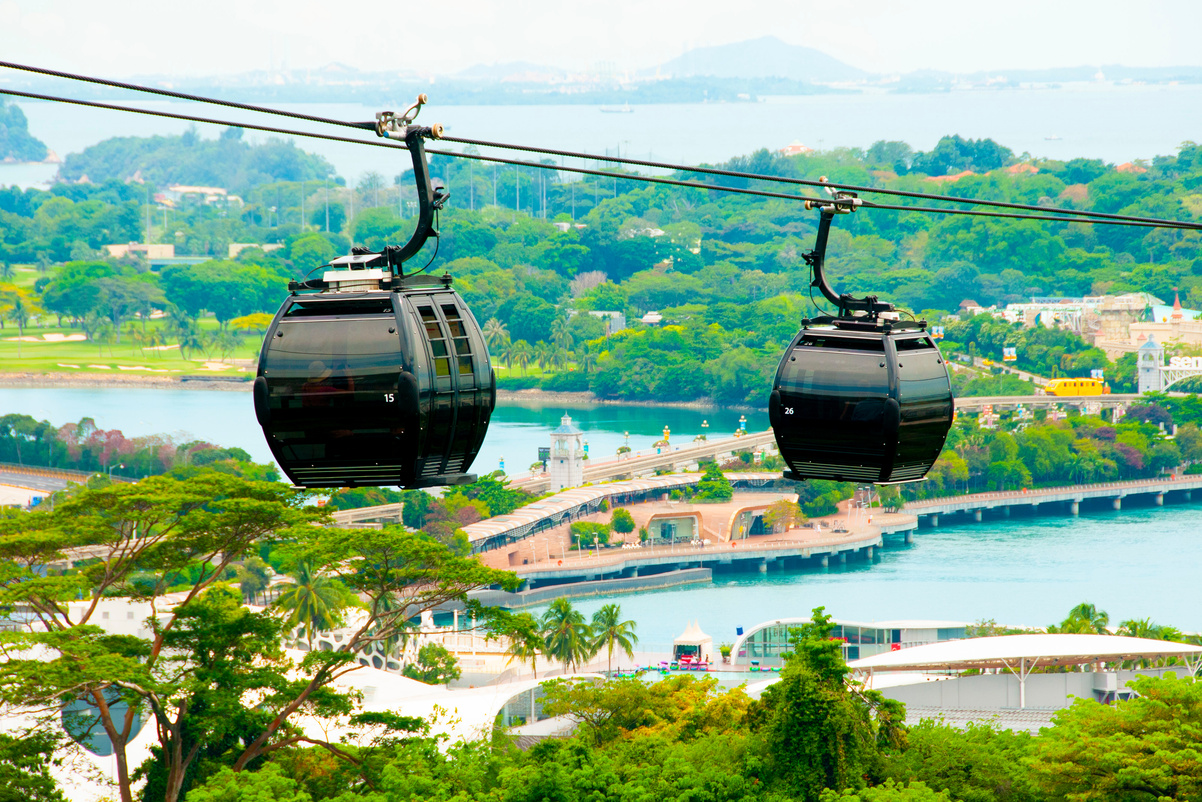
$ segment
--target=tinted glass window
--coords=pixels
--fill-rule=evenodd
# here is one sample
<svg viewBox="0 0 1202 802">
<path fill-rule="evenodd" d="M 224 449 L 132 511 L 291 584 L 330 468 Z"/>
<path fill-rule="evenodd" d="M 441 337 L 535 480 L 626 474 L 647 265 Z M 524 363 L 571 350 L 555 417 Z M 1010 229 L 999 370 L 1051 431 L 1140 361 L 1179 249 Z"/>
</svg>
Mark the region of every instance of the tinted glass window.
<svg viewBox="0 0 1202 802">
<path fill-rule="evenodd" d="M 936 349 L 933 342 L 926 338 L 911 338 L 907 339 L 894 339 L 895 348 L 899 353 L 911 351 L 932 350 Z"/>
<path fill-rule="evenodd" d="M 842 396 L 851 395 L 862 396 L 866 392 L 886 393 L 888 389 L 888 376 L 886 368 L 882 364 L 884 360 L 883 350 L 880 354 L 803 347 L 795 349 L 785 367 L 782 377 L 782 384 L 792 391 L 809 394 Z"/>
<path fill-rule="evenodd" d="M 377 297 L 377 298 L 345 300 L 297 301 L 285 313 L 285 318 L 320 316 L 351 316 L 392 314 L 392 305 L 389 297 Z"/>
<path fill-rule="evenodd" d="M 883 354 L 798 347 L 787 361 L 781 377 L 781 432 L 789 439 L 797 438 L 796 447 L 831 449 L 829 460 L 833 461 L 835 452 L 880 449 L 888 389 L 888 374 Z"/>
<path fill-rule="evenodd" d="M 396 393 L 400 365 L 399 340 L 394 317 L 377 316 L 338 320 L 307 317 L 294 322 L 282 321 L 278 330 L 284 336 L 273 336 L 265 366 L 272 420 L 271 432 L 289 457 L 300 460 L 357 460 L 370 464 L 384 459 L 402 433 Z"/>
<path fill-rule="evenodd" d="M 938 352 L 932 350 L 903 352 L 898 354 L 899 399 L 903 404 L 908 401 L 946 398 L 951 394 L 946 368 Z"/>
<path fill-rule="evenodd" d="M 816 334 L 807 334 L 800 345 L 810 348 L 824 348 L 857 351 L 884 352 L 883 340 L 879 338 L 857 338 L 834 335 Z"/>
</svg>

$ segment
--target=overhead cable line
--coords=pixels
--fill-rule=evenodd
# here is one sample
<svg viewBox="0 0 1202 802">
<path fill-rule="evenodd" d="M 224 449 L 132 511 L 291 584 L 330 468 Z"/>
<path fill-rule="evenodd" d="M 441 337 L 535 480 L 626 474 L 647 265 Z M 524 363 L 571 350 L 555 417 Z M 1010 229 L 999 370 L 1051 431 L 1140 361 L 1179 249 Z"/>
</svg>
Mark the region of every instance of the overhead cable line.
<svg viewBox="0 0 1202 802">
<path fill-rule="evenodd" d="M 487 162 L 615 178 L 684 187 L 798 201 L 808 201 L 819 206 L 839 206 L 852 209 L 854 199 L 814 198 L 799 195 L 710 184 L 698 182 L 546 164 L 535 162 L 428 148 L 426 154 L 469 159 Z M 853 205 L 865 209 L 992 217 L 1062 223 L 1075 222 L 1065 218 L 1042 215 L 883 204 L 867 201 L 863 201 Z M 1202 230 L 1202 223 L 1113 215 L 1103 219 L 1087 219 L 1080 222 L 1104 225 L 1192 230 Z M 829 184 L 814 183 L 819 186 L 836 186 Z"/>
<path fill-rule="evenodd" d="M 218 125 L 272 133 L 346 143 L 388 148 L 396 150 L 408 150 L 404 145 L 396 144 L 388 140 L 367 140 L 251 124 L 156 110 L 92 101 L 0 88 L 0 94 L 68 104 L 178 120 Z"/>
<path fill-rule="evenodd" d="M 450 136 L 442 136 L 444 141 L 462 144 L 504 149 L 675 171 L 814 187 L 825 187 L 854 192 L 879 194 L 922 200 L 984 206 L 1037 213 L 1078 217 L 1095 222 L 1101 219 L 1121 220 L 1127 222 L 1143 221 L 1157 227 L 1202 228 L 1186 221 L 1167 221 L 1155 218 L 996 201 L 831 182 L 783 176 L 771 176 L 710 167 L 690 166 L 557 149 Z M 294 119 L 358 129 L 375 130 L 376 124 L 372 122 L 354 122 L 220 99 L 11 62 L 0 61 L 0 67 L 188 101 L 211 104 Z M 282 133 L 296 133 L 244 125 L 240 127 Z"/>
<path fill-rule="evenodd" d="M 190 94 L 159 88 L 129 83 L 4 61 L 0 61 L 0 67 L 82 82 L 196 102 L 216 105 L 332 125 L 355 128 L 374 127 L 374 124 L 363 124 L 254 105 Z"/>
<path fill-rule="evenodd" d="M 990 217 L 1065 223 L 1072 220 L 1048 214 L 1065 210 L 1009 204 L 1014 208 L 1039 210 L 1045 214 L 1022 214 L 882 204 L 851 198 L 830 197 L 817 198 L 778 192 L 645 175 L 623 173 L 436 149 L 426 149 L 428 154 L 561 172 L 760 197 L 807 202 L 820 206 L 839 207 L 849 210 L 858 207 L 882 210 Z M 177 120 L 253 130 L 276 134 L 407 151 L 405 146 L 386 140 L 368 140 L 231 121 L 178 113 L 1 88 L 0 94 Z M 1095 218 L 1094 213 L 1073 211 L 1084 218 L 1082 222 L 1106 225 L 1194 230 L 1202 230 L 1202 223 L 1108 214 Z M 655 166 L 655 162 L 642 162 L 543 149 L 497 145 L 517 149 Z M 842 185 L 790 178 L 786 183 L 838 188 Z M 778 177 L 733 173 L 732 176 L 763 180 L 782 180 Z M 478 140 L 465 140 L 443 136 L 446 141 L 488 144 Z M 239 108 L 256 111 L 256 107 L 237 104 Z M 354 128 L 366 127 L 370 124 L 346 124 Z M 715 172 L 707 168 L 699 168 L 703 172 Z M 999 202 L 981 202 L 993 206 Z M 311 118 L 323 123 L 324 118 Z"/>
<path fill-rule="evenodd" d="M 823 187 L 854 192 L 881 194 L 923 200 L 979 205 L 1047 214 L 1051 213 L 1092 218 L 1131 220 L 1140 220 L 1159 223 L 1160 219 L 1024 204 L 899 190 L 785 176 L 774 176 L 708 167 L 676 165 L 652 161 L 547 148 L 464 138 L 444 135 L 442 140 L 461 144 L 506 149 L 565 157 L 570 157 L 630 165 L 697 173 L 718 176 L 815 187 Z"/>
</svg>

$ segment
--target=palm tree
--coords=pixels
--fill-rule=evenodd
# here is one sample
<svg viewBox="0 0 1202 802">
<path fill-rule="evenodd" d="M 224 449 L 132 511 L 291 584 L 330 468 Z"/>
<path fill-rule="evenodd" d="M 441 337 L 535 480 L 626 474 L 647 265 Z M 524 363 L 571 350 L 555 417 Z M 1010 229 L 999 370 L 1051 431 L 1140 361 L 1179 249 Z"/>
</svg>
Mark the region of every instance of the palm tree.
<svg viewBox="0 0 1202 802">
<path fill-rule="evenodd" d="M 595 356 L 591 354 L 586 343 L 577 352 L 577 363 L 583 372 L 587 374 L 590 370 L 596 364 L 596 360 Z"/>
<path fill-rule="evenodd" d="M 557 350 L 554 345 L 541 339 L 534 347 L 534 357 L 536 361 L 543 370 L 549 369 L 552 365 Z"/>
<path fill-rule="evenodd" d="M 19 293 L 13 293 L 10 298 L 8 308 L 5 313 L 5 317 L 18 325 L 19 333 L 17 342 L 18 346 L 18 356 L 20 359 L 21 353 L 21 345 L 24 326 L 29 322 L 30 311 L 29 307 Z"/>
<path fill-rule="evenodd" d="M 1109 616 L 1107 612 L 1100 610 L 1092 603 L 1082 602 L 1071 609 L 1067 618 L 1055 630 L 1062 633 L 1083 633 L 1108 634 Z"/>
<path fill-rule="evenodd" d="M 315 633 L 332 629 L 342 624 L 342 611 L 347 607 L 356 604 L 358 599 L 337 579 L 323 576 L 309 563 L 302 561 L 290 575 L 294 580 L 294 584 L 278 596 L 274 604 L 288 612 L 288 623 L 290 627 L 300 625 L 304 627 L 307 641 L 311 647 Z"/>
<path fill-rule="evenodd" d="M 529 343 L 524 340 L 520 340 L 513 344 L 513 349 L 512 360 L 517 363 L 524 376 L 530 363 L 533 351 Z"/>
<path fill-rule="evenodd" d="M 621 613 L 620 606 L 612 603 L 603 606 L 594 614 L 591 625 L 594 636 L 594 649 L 606 648 L 608 657 L 607 674 L 612 673 L 612 657 L 615 645 L 619 647 L 629 658 L 633 659 L 633 647 L 639 641 L 634 631 L 636 624 L 633 620 L 620 621 Z"/>
<path fill-rule="evenodd" d="M 507 369 L 512 370 L 513 364 L 516 359 L 518 351 L 518 344 L 507 339 L 502 342 L 499 350 L 498 357 L 505 365 Z"/>
<path fill-rule="evenodd" d="M 510 337 L 505 324 L 498 319 L 494 317 L 488 320 L 485 325 L 483 331 L 488 348 L 496 347 L 509 341 Z"/>
<path fill-rule="evenodd" d="M 578 666 L 592 657 L 595 652 L 592 647 L 593 641 L 591 630 L 582 613 L 575 609 L 567 599 L 561 597 L 554 600 L 541 618 L 546 653 L 563 664 L 565 671 L 571 666 Z"/>
<path fill-rule="evenodd" d="M 510 638 L 510 644 L 505 653 L 510 657 L 510 662 L 516 660 L 520 663 L 530 662 L 534 678 L 537 679 L 537 659 L 542 653 L 541 643 L 517 637 Z"/>
<path fill-rule="evenodd" d="M 551 328 L 552 337 L 552 341 L 555 345 L 564 350 L 570 350 L 574 343 L 574 339 L 570 331 L 568 318 L 562 317 L 557 317 Z"/>
</svg>

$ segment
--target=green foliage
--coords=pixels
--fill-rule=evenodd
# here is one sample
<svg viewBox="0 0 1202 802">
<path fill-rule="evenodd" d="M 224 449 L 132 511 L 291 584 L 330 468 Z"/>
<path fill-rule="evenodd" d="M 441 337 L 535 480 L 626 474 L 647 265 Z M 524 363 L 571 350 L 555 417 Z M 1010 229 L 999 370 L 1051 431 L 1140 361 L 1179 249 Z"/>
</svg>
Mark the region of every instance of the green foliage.
<svg viewBox="0 0 1202 802">
<path fill-rule="evenodd" d="M 935 177 L 966 170 L 977 172 L 988 172 L 1005 166 L 1013 160 L 1013 152 L 990 139 L 966 140 L 958 135 L 942 137 L 931 152 L 918 154 L 913 160 L 912 169 Z"/>
<path fill-rule="evenodd" d="M 188 791 L 187 802 L 311 802 L 312 798 L 296 781 L 285 775 L 278 765 L 269 762 L 260 771 L 236 773 L 226 766 L 200 786 Z"/>
<path fill-rule="evenodd" d="M 20 737 L 9 734 L 0 734 L 0 802 L 66 802 L 66 797 L 58 787 L 50 771 L 52 767 L 61 765 L 61 761 L 55 758 L 55 752 L 59 745 L 59 737 L 49 731 L 23 733 Z"/>
<path fill-rule="evenodd" d="M 19 106 L 0 98 L 0 161 L 10 160 L 20 162 L 32 162 L 44 160 L 49 153 L 44 143 L 29 134 L 25 115 Z"/>
<path fill-rule="evenodd" d="M 402 502 L 405 497 L 403 491 L 398 491 L 383 487 L 340 488 L 329 497 L 328 505 L 331 509 L 340 510 L 357 509 L 361 508 Z M 429 497 L 429 493 L 420 495 Z M 414 503 L 420 504 L 420 500 Z"/>
<path fill-rule="evenodd" d="M 704 474 L 698 482 L 694 498 L 707 500 L 728 501 L 733 497 L 733 488 L 716 463 L 709 463 L 705 468 Z"/>
<path fill-rule="evenodd" d="M 632 660 L 634 656 L 633 650 L 638 641 L 635 631 L 637 624 L 632 620 L 621 621 L 621 610 L 619 605 L 611 603 L 604 605 L 595 612 L 591 623 L 590 630 L 594 640 L 593 648 L 598 651 L 604 649 L 607 653 L 608 662 L 607 671 L 612 672 L 612 660 L 615 647 L 619 648 Z"/>
<path fill-rule="evenodd" d="M 541 623 L 544 639 L 544 650 L 547 655 L 560 662 L 566 671 L 570 667 L 578 667 L 593 657 L 597 651 L 593 634 L 582 613 L 575 609 L 566 598 L 560 597 L 552 602 L 542 616 Z"/>
<path fill-rule="evenodd" d="M 340 581 L 334 578 L 323 575 L 320 569 L 307 562 L 301 562 L 290 575 L 293 583 L 277 597 L 274 605 L 286 613 L 286 620 L 289 627 L 303 627 L 305 640 L 311 645 L 315 636 L 318 632 L 331 630 L 343 624 L 342 611 L 357 604 L 357 600 Z"/>
<path fill-rule="evenodd" d="M 1038 798 L 1031 786 L 1027 763 L 1034 752 L 1035 740 L 1029 734 L 991 727 L 987 724 L 971 723 L 962 731 L 935 720 L 925 719 L 908 730 L 905 749 L 892 753 L 886 760 L 885 775 L 898 782 L 921 782 L 937 791 L 947 792 L 952 798 L 966 802 L 1024 802 Z"/>
<path fill-rule="evenodd" d="M 424 645 L 419 649 L 416 661 L 405 666 L 402 672 L 404 676 L 429 684 L 447 684 L 460 678 L 461 673 L 456 656 L 440 644 L 431 642 Z"/>
<path fill-rule="evenodd" d="M 611 524 L 612 530 L 624 535 L 635 530 L 635 522 L 630 512 L 623 508 L 617 508 L 613 510 Z"/>
<path fill-rule="evenodd" d="M 274 181 L 320 180 L 333 172 L 332 166 L 321 157 L 306 153 L 290 142 L 278 138 L 254 146 L 240 140 L 240 129 L 229 129 L 232 134 L 215 140 L 201 139 L 194 129 L 180 136 L 128 137 L 109 139 L 68 156 L 60 169 L 62 179 L 75 182 L 85 174 L 94 182 L 124 181 L 137 173 L 157 187 L 178 184 L 197 186 L 215 186 L 237 191 Z"/>
<path fill-rule="evenodd" d="M 779 682 L 766 688 L 754 713 L 765 741 L 769 774 L 781 788 L 806 800 L 818 800 L 824 789 L 842 790 L 862 788 L 866 779 L 877 779 L 882 773 L 881 748 L 901 745 L 904 737 L 900 728 L 904 715 L 902 706 L 870 691 L 853 691 L 845 681 L 850 670 L 842 658 L 841 643 L 831 637 L 834 625 L 821 607 L 813 610 L 812 621 L 794 633 L 795 652 L 788 657 Z"/>
<path fill-rule="evenodd" d="M 158 742 L 142 772 L 150 797 L 177 802 L 184 790 L 224 766 L 240 771 L 296 737 L 296 712 L 322 719 L 350 714 L 354 700 L 330 687 L 335 675 L 371 643 L 395 638 L 408 629 L 408 617 L 452 601 L 465 602 L 467 591 L 490 586 L 516 587 L 516 577 L 463 558 L 430 537 L 396 528 L 347 531 L 311 525 L 326 520 L 324 511 L 304 505 L 307 497 L 277 482 L 257 482 L 213 470 L 194 469 L 183 477 L 154 476 L 135 484 L 110 484 L 81 490 L 59 501 L 52 512 L 23 513 L 0 520 L 0 604 L 27 606 L 40 612 L 47 629 L 4 633 L 7 660 L 0 664 L 0 703 L 44 710 L 49 718 L 83 700 L 111 738 L 116 755 L 116 780 L 126 800 L 136 780 L 125 750 L 135 734 L 133 710 L 142 709 Z M 222 580 L 239 561 L 252 567 L 254 554 L 270 543 L 290 565 L 323 567 L 302 571 L 301 580 L 333 620 L 351 606 L 363 606 L 366 621 L 329 651 L 310 651 L 298 665 L 283 652 L 286 620 L 274 611 L 252 612 Z M 182 592 L 183 603 L 160 608 L 145 636 L 110 636 L 94 624 L 101 601 L 124 594 L 147 600 L 170 590 Z M 91 550 L 92 558 L 65 571 L 45 572 L 41 567 L 82 546 Z M 319 609 L 308 601 L 294 609 Z"/>
<path fill-rule="evenodd" d="M 581 548 L 591 548 L 595 542 L 604 545 L 608 544 L 609 536 L 611 529 L 611 524 L 582 521 L 571 522 L 569 530 L 574 541 Z"/>
<path fill-rule="evenodd" d="M 1057 712 L 1053 718 L 1054 725 L 1036 740 L 1031 776 L 1037 788 L 1048 797 L 1087 800 L 1140 799 L 1191 799 L 1202 795 L 1202 762 L 1198 760 L 1197 746 L 1202 719 L 1202 685 L 1189 678 L 1178 678 L 1171 675 L 1162 678 L 1138 677 L 1129 684 L 1138 696 L 1130 700 L 1102 706 L 1087 699 L 1078 699 L 1068 708 Z"/>
</svg>

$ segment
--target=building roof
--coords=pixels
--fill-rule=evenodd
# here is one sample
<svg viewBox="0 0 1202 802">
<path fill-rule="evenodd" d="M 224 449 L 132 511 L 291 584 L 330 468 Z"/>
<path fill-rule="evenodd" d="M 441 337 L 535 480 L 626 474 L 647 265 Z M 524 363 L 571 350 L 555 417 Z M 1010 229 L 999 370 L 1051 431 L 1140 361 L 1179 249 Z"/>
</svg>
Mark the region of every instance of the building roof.
<svg viewBox="0 0 1202 802">
<path fill-rule="evenodd" d="M 958 670 L 976 668 L 1017 668 L 1024 662 L 1042 667 L 1079 665 L 1096 662 L 1120 662 L 1128 660 L 1152 660 L 1167 657 L 1197 657 L 1202 654 L 1202 646 L 1150 639 L 1088 634 L 1023 634 L 947 641 L 892 651 L 853 661 L 848 665 L 855 670 L 888 671 Z"/>
<path fill-rule="evenodd" d="M 574 425 L 570 416 L 565 414 L 561 419 L 561 425 L 552 431 L 551 434 L 569 434 L 567 435 L 583 434 L 584 431 Z"/>
<path fill-rule="evenodd" d="M 490 518 L 462 527 L 472 543 L 527 527 L 547 518 L 559 523 L 567 513 L 584 505 L 593 505 L 610 496 L 659 491 L 665 493 L 675 489 L 697 484 L 702 477 L 702 473 L 683 473 L 611 482 L 568 489 L 523 506 L 510 513 Z M 724 475 L 732 482 L 759 480 L 778 478 L 779 474 L 730 472 Z"/>
</svg>

